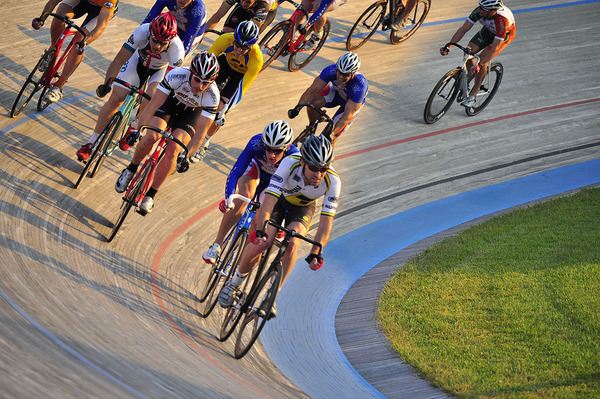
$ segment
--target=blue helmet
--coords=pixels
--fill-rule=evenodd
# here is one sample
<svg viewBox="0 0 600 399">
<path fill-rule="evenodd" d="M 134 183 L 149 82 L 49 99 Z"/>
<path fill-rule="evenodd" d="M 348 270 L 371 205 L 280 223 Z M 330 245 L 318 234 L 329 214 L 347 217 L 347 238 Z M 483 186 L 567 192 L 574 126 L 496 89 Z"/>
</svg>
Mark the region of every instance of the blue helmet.
<svg viewBox="0 0 600 399">
<path fill-rule="evenodd" d="M 250 46 L 257 42 L 259 35 L 259 30 L 257 26 L 251 21 L 246 21 L 239 23 L 234 32 L 234 38 L 237 42 L 243 46 Z"/>
</svg>

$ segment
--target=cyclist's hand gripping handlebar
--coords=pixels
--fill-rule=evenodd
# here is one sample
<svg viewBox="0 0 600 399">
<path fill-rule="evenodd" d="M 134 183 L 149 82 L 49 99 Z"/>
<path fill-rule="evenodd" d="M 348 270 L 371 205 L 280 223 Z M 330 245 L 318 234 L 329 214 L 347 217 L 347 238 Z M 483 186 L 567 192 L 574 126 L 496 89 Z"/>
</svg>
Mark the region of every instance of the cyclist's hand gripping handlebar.
<svg viewBox="0 0 600 399">
<path fill-rule="evenodd" d="M 311 253 L 305 259 L 311 269 L 311 270 L 315 271 L 320 269 L 323 265 L 324 261 L 323 257 L 319 254 L 315 254 Z"/>
<path fill-rule="evenodd" d="M 293 119 L 298 116 L 298 115 L 300 111 L 301 107 L 297 105 L 297 106 L 292 109 L 289 109 L 288 112 L 288 117 L 291 119 Z"/>
</svg>

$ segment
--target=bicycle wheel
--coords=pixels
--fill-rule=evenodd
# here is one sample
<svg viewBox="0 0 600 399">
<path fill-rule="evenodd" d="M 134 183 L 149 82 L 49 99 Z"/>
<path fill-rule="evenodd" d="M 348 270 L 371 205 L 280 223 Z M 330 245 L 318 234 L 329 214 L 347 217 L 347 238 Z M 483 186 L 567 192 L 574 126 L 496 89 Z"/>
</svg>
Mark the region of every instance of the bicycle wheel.
<svg viewBox="0 0 600 399">
<path fill-rule="evenodd" d="M 449 110 L 459 91 L 460 78 L 461 68 L 456 68 L 446 73 L 435 86 L 426 103 L 424 114 L 424 121 L 428 124 L 432 124 L 436 122 Z"/>
<path fill-rule="evenodd" d="M 113 227 L 112 231 L 107 241 L 111 242 L 116 235 L 128 214 L 132 206 L 137 206 L 137 200 L 142 193 L 143 188 L 150 177 L 152 166 L 150 162 L 146 162 L 141 170 L 134 179 L 133 185 L 123 199 L 123 202 L 121 206 L 121 212 Z"/>
<path fill-rule="evenodd" d="M 245 244 L 248 233 L 245 231 L 239 234 L 238 234 L 228 251 L 216 273 L 212 273 L 214 277 L 211 283 L 208 294 L 204 303 L 204 308 L 201 314 L 203 317 L 207 317 L 212 311 L 218 301 L 218 297 L 220 292 L 223 287 L 224 283 L 232 277 L 235 271 Z"/>
<path fill-rule="evenodd" d="M 331 21 L 327 20 L 323 28 L 323 35 L 321 39 L 317 42 L 315 46 L 308 50 L 304 50 L 303 48 L 299 48 L 292 54 L 290 56 L 288 63 L 288 69 L 292 72 L 297 71 L 301 69 L 307 65 L 317 54 L 324 44 L 328 36 L 330 29 L 330 22 Z"/>
<path fill-rule="evenodd" d="M 503 75 L 503 67 L 501 63 L 492 63 L 488 73 L 484 79 L 476 98 L 476 105 L 473 107 L 466 107 L 465 110 L 468 116 L 473 116 L 479 113 L 489 104 L 499 88 Z"/>
<path fill-rule="evenodd" d="M 262 279 L 254 294 L 247 304 L 247 309 L 236 339 L 234 354 L 235 358 L 239 359 L 245 355 L 250 349 L 258 337 L 269 317 L 277 294 L 282 276 L 281 264 L 277 264 L 269 269 L 267 274 Z"/>
<path fill-rule="evenodd" d="M 125 131 L 125 125 L 122 121 L 126 120 L 123 116 L 120 111 L 118 111 L 109 122 L 109 123 L 105 129 L 110 128 L 107 136 L 107 140 L 102 143 L 100 155 L 91 173 L 90 178 L 94 178 L 106 159 L 114 150 L 117 146 Z M 117 118 L 119 120 L 112 120 Z"/>
<path fill-rule="evenodd" d="M 263 55 L 263 64 L 261 71 L 267 68 L 280 54 L 287 43 L 290 26 L 290 21 L 282 21 L 271 29 L 263 38 L 260 42 L 259 46 Z"/>
<path fill-rule="evenodd" d="M 120 113 L 116 113 L 109 121 L 109 122 L 97 138 L 94 144 L 94 148 L 81 173 L 77 181 L 74 185 L 74 188 L 77 189 L 94 163 L 95 166 L 89 178 L 93 178 L 98 168 L 102 163 L 105 156 L 104 150 L 106 142 L 109 139 L 114 128 L 120 122 Z"/>
<path fill-rule="evenodd" d="M 399 44 L 406 40 L 414 34 L 421 25 L 429 12 L 430 6 L 430 0 L 418 0 L 405 21 L 405 25 L 396 31 L 392 30 L 390 34 L 390 40 L 392 44 Z"/>
<path fill-rule="evenodd" d="M 215 262 L 212 266 L 208 276 L 207 275 L 206 283 L 199 297 L 197 297 L 199 302 L 203 303 L 214 287 L 214 283 L 217 279 L 218 275 L 220 275 L 223 271 L 222 265 L 224 265 L 222 260 L 229 254 L 231 246 L 229 245 L 232 240 L 234 230 L 237 228 L 237 224 L 231 228 L 226 237 L 226 238 L 221 247 L 226 248 L 225 252 L 220 252 L 225 255 L 222 257 L 220 253 L 215 260 Z"/>
<path fill-rule="evenodd" d="M 42 83 L 44 76 L 53 62 L 56 50 L 55 46 L 46 50 L 28 76 L 13 104 L 10 115 L 13 118 L 21 112 L 29 102 L 34 95 L 43 85 Z"/>
<path fill-rule="evenodd" d="M 387 1 L 381 0 L 368 7 L 358 19 L 349 32 L 346 42 L 346 47 L 348 51 L 353 51 L 365 44 L 376 31 L 380 24 L 385 14 Z"/>
</svg>

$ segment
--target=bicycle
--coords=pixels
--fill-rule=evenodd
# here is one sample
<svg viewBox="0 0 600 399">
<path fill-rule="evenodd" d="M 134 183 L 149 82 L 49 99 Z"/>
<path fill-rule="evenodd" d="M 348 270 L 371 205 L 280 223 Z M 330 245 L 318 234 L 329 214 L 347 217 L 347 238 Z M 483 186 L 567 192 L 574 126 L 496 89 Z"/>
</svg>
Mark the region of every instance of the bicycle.
<svg viewBox="0 0 600 399">
<path fill-rule="evenodd" d="M 289 55 L 288 66 L 288 70 L 292 72 L 300 70 L 308 64 L 317 54 L 325 42 L 330 30 L 330 23 L 328 19 L 324 25 L 322 38 L 310 49 L 305 49 L 304 46 L 313 31 L 314 27 L 313 25 L 303 34 L 294 39 L 294 34 L 297 30 L 296 26 L 300 16 L 304 15 L 308 20 L 309 16 L 300 4 L 298 4 L 291 0 L 283 0 L 292 4 L 296 9 L 288 20 L 280 22 L 276 25 L 264 36 L 259 45 L 263 54 L 263 66 L 261 72 L 268 67 L 277 57 Z"/>
<path fill-rule="evenodd" d="M 137 87 L 117 78 L 111 78 L 110 82 L 116 82 L 128 88 L 130 92 L 127 96 L 117 112 L 111 118 L 93 144 L 93 150 L 82 171 L 73 188 L 77 189 L 91 168 L 90 178 L 94 178 L 107 157 L 111 155 L 119 146 L 119 142 L 123 137 L 130 123 L 131 118 L 139 108 L 144 98 L 150 100 L 150 96 L 144 92 L 142 88 Z"/>
<path fill-rule="evenodd" d="M 260 261 L 259 269 L 264 270 L 269 259 L 269 255 L 274 252 L 275 256 L 264 274 L 257 273 L 251 288 L 247 295 L 242 290 L 237 302 L 228 311 L 222 326 L 231 330 L 230 335 L 243 316 L 236 338 L 234 353 L 235 359 L 240 359 L 250 350 L 266 323 L 271 317 L 271 311 L 276 299 L 282 279 L 282 259 L 286 251 L 291 238 L 295 237 L 319 247 L 318 257 L 322 251 L 322 244 L 268 220 L 264 227 L 264 231 L 269 224 L 286 233 L 281 241 L 275 240 Z"/>
<path fill-rule="evenodd" d="M 324 123 L 327 125 L 322 129 L 321 134 L 325 135 L 331 141 L 331 132 L 332 134 L 334 124 L 333 121 L 326 112 L 321 109 L 316 107 L 309 103 L 299 103 L 295 108 L 299 110 L 303 107 L 308 107 L 319 113 L 319 117 L 309 124 L 292 142 L 292 144 L 298 147 L 301 145 L 308 136 L 317 134 L 316 130 L 320 123 Z"/>
<path fill-rule="evenodd" d="M 406 18 L 405 23 L 399 30 L 391 30 L 391 24 L 404 10 L 402 3 L 395 12 L 392 9 L 392 0 L 379 0 L 369 6 L 357 20 L 349 32 L 346 42 L 346 47 L 348 51 L 353 51 L 359 48 L 369 40 L 381 25 L 383 31 L 390 30 L 390 42 L 395 45 L 399 44 L 405 41 L 414 34 L 421 25 L 428 14 L 431 4 L 431 0 L 417 0 L 413 9 Z M 393 15 L 393 18 L 386 18 L 386 8 L 389 8 L 389 15 Z"/>
<path fill-rule="evenodd" d="M 464 101 L 468 96 L 470 91 L 470 84 L 474 77 L 467 77 L 467 65 L 470 60 L 474 60 L 472 65 L 476 65 L 479 61 L 479 56 L 473 53 L 472 49 L 450 42 L 445 47 L 452 45 L 456 46 L 464 52 L 463 63 L 445 74 L 436 85 L 430 95 L 426 103 L 424 113 L 424 121 L 428 124 L 432 124 L 438 121 L 449 109 L 455 100 L 460 103 Z M 466 115 L 471 116 L 479 114 L 490 102 L 495 95 L 500 85 L 503 75 L 503 68 L 502 64 L 498 62 L 488 63 L 488 72 L 481 85 L 476 97 L 476 105 L 471 107 L 465 107 Z"/>
<path fill-rule="evenodd" d="M 214 308 L 218 300 L 219 292 L 226 281 L 232 278 L 240 258 L 242 251 L 246 244 L 249 235 L 248 231 L 256 212 L 260 207 L 260 203 L 245 197 L 239 194 L 232 194 L 229 198 L 230 202 L 236 199 L 240 199 L 248 204 L 242 216 L 238 222 L 228 233 L 223 243 L 223 248 L 228 248 L 223 252 L 223 257 L 217 256 L 215 262 L 210 271 L 203 291 L 199 299 L 200 303 L 204 303 L 204 310 L 198 313 L 203 317 L 208 317 Z"/>
<path fill-rule="evenodd" d="M 156 167 L 165 154 L 165 152 L 168 142 L 172 140 L 185 150 L 186 159 L 182 160 L 184 164 L 177 170 L 186 171 L 188 166 L 187 163 L 188 150 L 187 146 L 172 135 L 169 126 L 164 130 L 148 125 L 144 125 L 138 128 L 138 133 L 145 129 L 152 130 L 158 133 L 162 136 L 155 148 L 153 153 L 148 157 L 141 168 L 136 174 L 130 183 L 124 195 L 120 214 L 113 227 L 112 231 L 107 240 L 109 243 L 113 240 L 119 230 L 132 207 L 135 206 L 137 212 L 145 217 L 145 213 L 139 211 L 139 205 L 150 186 Z"/>
<path fill-rule="evenodd" d="M 70 52 L 76 44 L 80 47 L 84 45 L 87 34 L 84 30 L 66 17 L 53 13 L 47 13 L 42 16 L 43 19 L 49 16 L 62 20 L 65 24 L 65 28 L 57 41 L 46 50 L 28 76 L 13 104 L 10 115 L 13 118 L 19 115 L 32 98 L 40 89 L 42 90 L 37 105 L 37 110 L 42 111 L 51 104 L 44 100 L 47 89 L 59 79 L 59 71 Z M 82 41 L 75 43 L 75 36 L 68 45 L 62 54 L 60 53 L 63 45 L 66 39 L 69 35 L 75 35 L 75 30 L 83 35 Z"/>
</svg>

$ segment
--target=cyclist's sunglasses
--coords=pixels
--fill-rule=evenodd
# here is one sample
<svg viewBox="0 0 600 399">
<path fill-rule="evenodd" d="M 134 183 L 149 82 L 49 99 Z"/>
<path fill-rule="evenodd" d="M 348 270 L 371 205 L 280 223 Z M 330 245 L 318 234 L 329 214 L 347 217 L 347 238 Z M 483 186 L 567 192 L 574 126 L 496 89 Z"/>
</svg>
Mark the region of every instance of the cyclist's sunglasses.
<svg viewBox="0 0 600 399">
<path fill-rule="evenodd" d="M 197 83 L 202 83 L 204 84 L 211 83 L 215 80 L 213 79 L 202 79 L 194 75 L 192 75 L 193 80 Z"/>
<path fill-rule="evenodd" d="M 158 40 L 152 36 L 150 36 L 151 40 L 156 44 L 162 45 L 163 46 L 169 44 L 169 41 L 162 41 Z"/>
<path fill-rule="evenodd" d="M 283 148 L 274 148 L 267 146 L 265 146 L 265 151 L 272 153 L 276 155 L 278 155 L 285 151 L 285 149 Z"/>
<path fill-rule="evenodd" d="M 317 166 L 307 163 L 306 162 L 306 166 L 314 173 L 320 172 L 321 173 L 326 173 L 329 169 L 329 167 L 328 166 L 322 167 Z"/>
<path fill-rule="evenodd" d="M 353 74 L 351 73 L 346 73 L 348 74 L 343 73 L 338 70 L 336 70 L 339 75 L 345 78 L 349 77 Z"/>
<path fill-rule="evenodd" d="M 241 43 L 236 40 L 233 41 L 234 46 L 241 49 L 242 50 L 249 50 L 250 48 L 250 46 L 246 45 L 242 45 Z"/>
</svg>

